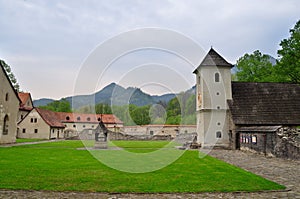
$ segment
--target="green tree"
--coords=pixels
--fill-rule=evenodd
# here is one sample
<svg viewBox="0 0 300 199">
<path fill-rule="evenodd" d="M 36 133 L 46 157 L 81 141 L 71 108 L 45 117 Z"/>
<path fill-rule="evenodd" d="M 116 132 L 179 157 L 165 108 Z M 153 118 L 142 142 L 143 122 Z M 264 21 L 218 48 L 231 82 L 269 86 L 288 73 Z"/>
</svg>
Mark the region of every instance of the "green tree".
<svg viewBox="0 0 300 199">
<path fill-rule="evenodd" d="M 129 107 L 130 115 L 132 119 L 135 123 L 135 124 L 140 125 L 145 125 L 150 124 L 151 120 L 149 113 L 150 107 L 149 105 L 139 107 L 135 105 L 129 105 Z"/>
<path fill-rule="evenodd" d="M 0 59 L 0 63 L 1 67 L 3 67 L 12 84 L 15 90 L 18 92 L 20 91 L 20 87 L 15 76 L 12 71 L 10 66 L 9 65 L 5 63 L 6 62 Z"/>
<path fill-rule="evenodd" d="M 110 106 L 107 104 L 100 104 L 102 103 L 98 104 L 95 106 L 95 110 L 96 114 L 112 114 L 112 110 Z"/>
<path fill-rule="evenodd" d="M 167 116 L 166 123 L 169 124 L 180 124 L 181 122 L 181 109 L 180 98 L 179 96 L 170 100 L 167 106 Z"/>
<path fill-rule="evenodd" d="M 54 101 L 50 103 L 45 106 L 40 106 L 40 108 L 53 111 L 56 112 L 72 112 L 70 104 L 67 100 L 63 99 L 61 100 Z"/>
<path fill-rule="evenodd" d="M 237 68 L 238 70 L 236 74 L 236 78 L 238 81 L 251 82 L 276 82 L 277 80 L 275 75 L 275 71 L 273 66 L 269 59 L 271 58 L 268 55 L 264 54 L 262 54 L 258 49 L 251 54 L 247 54 L 247 53 L 242 57 L 238 59 L 237 64 Z"/>
<path fill-rule="evenodd" d="M 282 47 L 278 51 L 279 60 L 276 66 L 276 71 L 280 82 L 285 82 L 300 83 L 300 19 L 296 24 L 293 29 L 290 29 L 290 37 L 281 41 L 280 46 Z"/>
</svg>

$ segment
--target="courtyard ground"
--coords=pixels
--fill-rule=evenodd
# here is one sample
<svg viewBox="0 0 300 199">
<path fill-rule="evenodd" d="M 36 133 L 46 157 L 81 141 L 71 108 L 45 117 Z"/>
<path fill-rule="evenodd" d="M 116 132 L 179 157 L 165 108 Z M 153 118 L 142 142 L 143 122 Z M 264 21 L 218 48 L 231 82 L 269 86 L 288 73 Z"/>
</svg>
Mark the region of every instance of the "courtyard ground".
<svg viewBox="0 0 300 199">
<path fill-rule="evenodd" d="M 222 150 L 212 150 L 210 155 L 242 168 L 266 178 L 286 186 L 288 190 L 282 191 L 268 191 L 249 193 L 245 192 L 223 193 L 219 193 L 175 194 L 118 194 L 96 193 L 68 192 L 33 191 L 22 191 L 0 190 L 0 198 L 82 198 L 123 198 L 300 198 L 300 161 L 294 161 L 275 158 L 267 158 L 262 155 L 254 154 L 249 152 Z"/>
</svg>

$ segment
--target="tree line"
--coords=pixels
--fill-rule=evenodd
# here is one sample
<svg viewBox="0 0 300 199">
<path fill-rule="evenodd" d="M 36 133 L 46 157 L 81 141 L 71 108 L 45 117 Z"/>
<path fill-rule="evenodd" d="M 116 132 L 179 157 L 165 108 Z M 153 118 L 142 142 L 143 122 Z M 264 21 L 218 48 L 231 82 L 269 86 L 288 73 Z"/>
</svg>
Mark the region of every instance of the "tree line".
<svg viewBox="0 0 300 199">
<path fill-rule="evenodd" d="M 255 51 L 251 54 L 246 54 L 237 60 L 237 73 L 233 75 L 233 79 L 237 81 L 252 82 L 277 82 L 300 83 L 300 20 L 295 24 L 294 28 L 290 29 L 290 38 L 284 39 L 280 42 L 280 49 L 277 51 L 278 57 L 275 64 L 272 64 L 270 60 L 270 56 L 263 54 L 258 50 Z"/>
<path fill-rule="evenodd" d="M 124 122 L 124 125 L 137 125 L 160 124 L 195 124 L 196 122 L 195 107 L 196 109 L 196 100 L 195 95 L 188 92 L 182 92 L 172 99 L 167 103 L 163 101 L 159 101 L 158 103 L 143 106 L 139 106 L 132 104 L 119 106 L 115 105 L 111 105 L 99 103 L 94 106 L 84 106 L 76 110 L 72 110 L 69 102 L 65 99 L 57 101 L 52 102 L 45 106 L 40 106 L 40 108 L 57 112 L 69 112 L 84 113 L 107 114 L 113 114 L 115 115 Z"/>
</svg>

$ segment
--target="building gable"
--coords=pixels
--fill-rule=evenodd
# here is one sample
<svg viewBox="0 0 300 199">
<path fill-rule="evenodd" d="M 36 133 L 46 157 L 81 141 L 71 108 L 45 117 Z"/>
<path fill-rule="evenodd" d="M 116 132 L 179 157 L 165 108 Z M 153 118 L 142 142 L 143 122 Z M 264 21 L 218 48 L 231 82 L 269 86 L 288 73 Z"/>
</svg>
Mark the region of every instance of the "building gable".
<svg viewBox="0 0 300 199">
<path fill-rule="evenodd" d="M 197 68 L 193 73 L 197 74 L 199 67 L 208 66 L 212 66 L 229 67 L 233 67 L 233 65 L 229 63 L 219 54 L 212 48 L 210 50 L 204 58 L 200 64 Z"/>
</svg>

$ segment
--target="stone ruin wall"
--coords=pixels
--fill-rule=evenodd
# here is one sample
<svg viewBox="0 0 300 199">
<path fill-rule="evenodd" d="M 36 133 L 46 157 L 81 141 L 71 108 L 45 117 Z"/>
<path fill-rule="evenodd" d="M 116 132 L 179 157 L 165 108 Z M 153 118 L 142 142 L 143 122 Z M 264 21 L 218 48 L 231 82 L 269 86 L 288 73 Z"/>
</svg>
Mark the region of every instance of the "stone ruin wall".
<svg viewBox="0 0 300 199">
<path fill-rule="evenodd" d="M 284 128 L 279 129 L 278 133 L 277 131 L 276 143 L 274 149 L 274 155 L 277 157 L 286 158 L 291 159 L 300 160 L 300 129 L 284 127 Z"/>
</svg>

